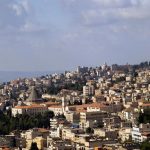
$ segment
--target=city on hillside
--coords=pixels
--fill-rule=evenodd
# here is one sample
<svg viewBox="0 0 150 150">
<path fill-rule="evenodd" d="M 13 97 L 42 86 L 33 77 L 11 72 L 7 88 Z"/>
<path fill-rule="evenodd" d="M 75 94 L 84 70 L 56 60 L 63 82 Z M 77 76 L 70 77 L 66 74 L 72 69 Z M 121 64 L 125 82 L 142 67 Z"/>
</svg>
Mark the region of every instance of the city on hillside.
<svg viewBox="0 0 150 150">
<path fill-rule="evenodd" d="M 133 65 L 128 64 L 124 65 L 115 64 L 110 66 L 106 63 L 97 67 L 84 67 L 78 66 L 75 71 L 66 71 L 63 73 L 43 75 L 44 76 L 29 78 L 20 78 L 0 84 L 0 150 L 141 150 L 150 150 L 150 67 L 150 61 L 146 61 L 139 64 Z"/>
</svg>

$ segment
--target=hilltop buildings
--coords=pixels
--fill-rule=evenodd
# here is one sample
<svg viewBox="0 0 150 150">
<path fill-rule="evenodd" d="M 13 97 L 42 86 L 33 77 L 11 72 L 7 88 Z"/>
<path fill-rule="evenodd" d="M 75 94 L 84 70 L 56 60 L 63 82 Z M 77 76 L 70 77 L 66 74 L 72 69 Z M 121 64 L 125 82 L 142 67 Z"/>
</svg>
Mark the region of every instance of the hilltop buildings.
<svg viewBox="0 0 150 150">
<path fill-rule="evenodd" d="M 11 133 L 16 141 L 16 145 L 12 146 L 13 147 L 19 147 L 19 145 L 26 150 L 30 148 L 32 142 L 36 142 L 39 149 L 46 150 L 88 150 L 109 149 L 116 150 L 137 149 L 139 145 L 136 142 L 140 143 L 150 139 L 150 120 L 146 117 L 143 119 L 143 114 L 149 116 L 148 111 L 150 107 L 150 74 L 149 67 L 141 69 L 142 68 L 133 70 L 132 66 L 127 65 L 119 67 L 115 65 L 111 67 L 105 64 L 105 65 L 96 68 L 78 67 L 77 71 L 67 72 L 63 74 L 54 74 L 39 78 L 25 79 L 21 79 L 13 81 L 1 87 L 0 92 L 1 105 L 0 109 L 4 111 L 7 110 L 11 110 L 12 116 L 15 117 L 19 114 L 25 114 L 32 116 L 39 114 L 43 114 L 48 111 L 53 111 L 55 116 L 49 120 L 51 125 L 46 129 L 38 129 L 37 127 L 24 131 L 17 131 L 20 133 Z M 129 145 L 128 142 L 134 143 Z M 5 144 L 9 147 L 11 146 Z"/>
</svg>

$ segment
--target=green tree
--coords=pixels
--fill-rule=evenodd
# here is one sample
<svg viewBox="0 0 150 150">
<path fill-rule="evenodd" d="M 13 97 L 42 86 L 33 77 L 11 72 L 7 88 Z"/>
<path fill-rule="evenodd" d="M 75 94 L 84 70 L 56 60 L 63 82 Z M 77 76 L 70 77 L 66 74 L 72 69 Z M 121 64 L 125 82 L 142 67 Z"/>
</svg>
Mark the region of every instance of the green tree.
<svg viewBox="0 0 150 150">
<path fill-rule="evenodd" d="M 144 112 L 140 112 L 139 114 L 138 121 L 139 125 L 141 123 L 150 123 L 150 109 L 145 109 Z"/>
<path fill-rule="evenodd" d="M 88 127 L 87 129 L 86 127 L 86 133 L 90 134 L 94 132 L 92 128 Z"/>
<path fill-rule="evenodd" d="M 30 150 L 39 150 L 37 146 L 37 143 L 36 142 L 32 142 Z"/>
<path fill-rule="evenodd" d="M 36 127 L 39 128 L 49 128 L 50 126 L 50 118 L 53 118 L 54 114 L 52 111 L 48 111 L 43 114 L 40 114 L 40 113 L 36 115 L 30 116 L 32 115 L 25 114 L 21 115 L 23 114 L 17 114 L 16 117 L 10 116 L 10 114 L 9 113 L 4 114 L 4 113 L 0 111 L 0 135 L 2 135 L 9 134 L 11 131 L 16 130 L 26 130 L 31 129 Z"/>
<path fill-rule="evenodd" d="M 142 143 L 141 146 L 141 150 L 150 150 L 150 142 L 146 141 Z"/>
</svg>

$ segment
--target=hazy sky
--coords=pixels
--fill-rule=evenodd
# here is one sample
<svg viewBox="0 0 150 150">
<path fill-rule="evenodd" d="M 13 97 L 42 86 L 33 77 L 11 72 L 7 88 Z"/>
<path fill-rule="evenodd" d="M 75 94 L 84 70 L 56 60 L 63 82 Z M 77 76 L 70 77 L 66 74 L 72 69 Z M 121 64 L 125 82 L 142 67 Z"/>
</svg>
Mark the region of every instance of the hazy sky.
<svg viewBox="0 0 150 150">
<path fill-rule="evenodd" d="M 92 66 L 96 66 L 100 65 L 106 61 L 108 64 L 117 63 L 138 63 L 145 60 L 149 60 L 150 56 L 150 0 L 0 0 L 0 70 L 21 70 L 28 71 L 61 70 L 72 69 L 79 65 Z"/>
</svg>

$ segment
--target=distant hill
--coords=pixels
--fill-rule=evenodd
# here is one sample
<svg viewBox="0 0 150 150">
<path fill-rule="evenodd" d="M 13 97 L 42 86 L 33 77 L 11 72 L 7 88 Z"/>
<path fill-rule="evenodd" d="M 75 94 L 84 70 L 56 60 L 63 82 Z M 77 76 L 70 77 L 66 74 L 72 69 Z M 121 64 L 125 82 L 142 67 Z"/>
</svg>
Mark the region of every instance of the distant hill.
<svg viewBox="0 0 150 150">
<path fill-rule="evenodd" d="M 63 71 L 44 71 L 30 72 L 16 71 L 0 71 L 0 82 L 7 82 L 11 80 L 13 80 L 19 78 L 23 78 L 28 77 L 26 78 L 34 77 L 38 77 L 44 75 L 56 73 L 60 73 Z"/>
</svg>

